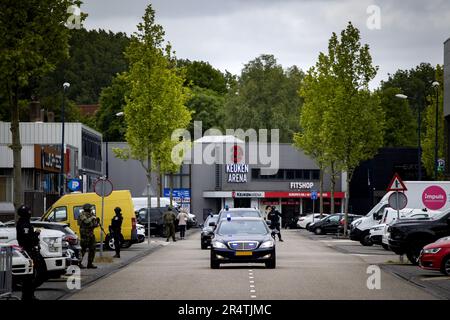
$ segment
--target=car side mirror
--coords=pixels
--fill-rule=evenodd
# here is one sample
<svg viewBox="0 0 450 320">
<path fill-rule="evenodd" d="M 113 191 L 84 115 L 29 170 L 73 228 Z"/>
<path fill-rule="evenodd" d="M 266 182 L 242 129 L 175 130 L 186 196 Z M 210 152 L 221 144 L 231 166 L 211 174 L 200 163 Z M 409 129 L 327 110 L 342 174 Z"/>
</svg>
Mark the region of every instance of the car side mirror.
<svg viewBox="0 0 450 320">
<path fill-rule="evenodd" d="M 214 222 L 210 222 L 209 225 L 211 227 L 215 227 L 216 225 L 216 223 Z"/>
</svg>

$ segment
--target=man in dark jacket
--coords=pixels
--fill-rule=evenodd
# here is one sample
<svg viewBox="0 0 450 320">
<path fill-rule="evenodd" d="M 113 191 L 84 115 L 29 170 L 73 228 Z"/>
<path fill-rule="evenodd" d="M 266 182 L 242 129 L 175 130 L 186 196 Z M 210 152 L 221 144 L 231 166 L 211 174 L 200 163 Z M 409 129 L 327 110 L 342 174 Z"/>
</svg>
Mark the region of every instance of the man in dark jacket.
<svg viewBox="0 0 450 320">
<path fill-rule="evenodd" d="M 33 261 L 34 268 L 37 269 L 42 267 L 43 259 L 40 254 L 40 247 L 39 232 L 35 231 L 30 221 L 31 215 L 31 210 L 28 206 L 22 205 L 17 212 L 19 216 L 16 227 L 16 235 L 19 246 L 24 249 Z M 34 292 L 39 281 L 32 274 L 23 280 L 22 287 L 22 299 L 27 301 L 35 299 Z M 35 276 L 41 276 L 39 273 Z"/>
<path fill-rule="evenodd" d="M 120 249 L 122 244 L 122 240 L 121 227 L 123 219 L 121 212 L 121 208 L 117 206 L 114 210 L 116 215 L 113 217 L 111 223 L 110 228 L 110 232 L 114 240 L 115 252 L 117 253 L 112 257 L 116 258 L 120 258 Z"/>
<path fill-rule="evenodd" d="M 270 228 L 272 231 L 272 236 L 275 240 L 275 234 L 277 234 L 279 239 L 279 241 L 283 242 L 282 237 L 281 239 L 280 224 L 280 219 L 282 215 L 281 214 L 278 210 L 276 210 L 275 206 L 272 206 L 267 216 L 267 219 L 270 220 Z"/>
<path fill-rule="evenodd" d="M 173 241 L 176 242 L 175 235 L 175 224 L 176 216 L 172 210 L 172 207 L 169 206 L 167 211 L 163 213 L 163 218 L 162 216 L 165 226 L 165 228 L 167 239 L 166 241 L 169 242 L 170 237 L 172 237 Z"/>
</svg>

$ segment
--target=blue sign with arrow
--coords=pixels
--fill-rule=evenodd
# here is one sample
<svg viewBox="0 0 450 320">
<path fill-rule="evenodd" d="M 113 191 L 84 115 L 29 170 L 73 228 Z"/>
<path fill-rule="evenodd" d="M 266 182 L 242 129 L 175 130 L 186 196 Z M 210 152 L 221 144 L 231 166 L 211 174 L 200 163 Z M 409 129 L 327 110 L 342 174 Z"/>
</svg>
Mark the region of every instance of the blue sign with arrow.
<svg viewBox="0 0 450 320">
<path fill-rule="evenodd" d="M 313 200 L 317 200 L 318 196 L 318 195 L 317 191 L 311 191 L 311 199 Z"/>
</svg>

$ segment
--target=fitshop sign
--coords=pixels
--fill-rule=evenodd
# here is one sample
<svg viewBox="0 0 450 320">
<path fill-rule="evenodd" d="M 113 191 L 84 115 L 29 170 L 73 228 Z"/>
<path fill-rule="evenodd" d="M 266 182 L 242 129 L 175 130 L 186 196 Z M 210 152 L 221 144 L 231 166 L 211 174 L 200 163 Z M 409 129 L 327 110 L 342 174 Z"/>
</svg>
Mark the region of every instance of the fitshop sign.
<svg viewBox="0 0 450 320">
<path fill-rule="evenodd" d="M 289 184 L 291 190 L 298 190 L 305 189 L 310 190 L 314 187 L 314 183 L 312 182 L 290 182 L 290 186 Z"/>
</svg>

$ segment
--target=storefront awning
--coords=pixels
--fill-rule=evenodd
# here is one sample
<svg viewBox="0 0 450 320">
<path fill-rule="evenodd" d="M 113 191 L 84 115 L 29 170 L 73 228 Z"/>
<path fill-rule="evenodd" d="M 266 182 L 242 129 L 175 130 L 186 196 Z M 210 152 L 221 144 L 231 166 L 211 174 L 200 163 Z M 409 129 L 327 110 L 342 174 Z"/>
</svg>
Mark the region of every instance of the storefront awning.
<svg viewBox="0 0 450 320">
<path fill-rule="evenodd" d="M 303 192 L 281 191 L 207 191 L 203 192 L 203 198 L 307 198 L 311 199 L 311 192 L 307 191 Z M 337 199 L 341 199 L 346 197 L 344 192 L 335 192 L 333 196 Z M 322 195 L 323 198 L 331 198 L 331 192 L 323 192 Z M 318 197 L 320 198 L 320 193 L 318 193 Z"/>
</svg>

